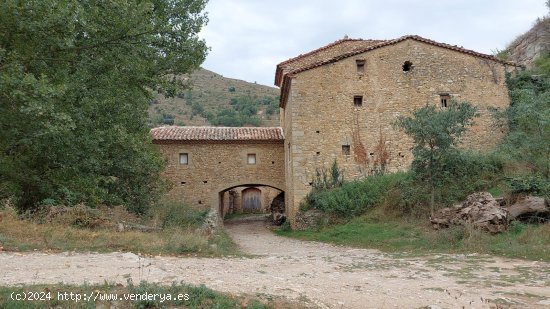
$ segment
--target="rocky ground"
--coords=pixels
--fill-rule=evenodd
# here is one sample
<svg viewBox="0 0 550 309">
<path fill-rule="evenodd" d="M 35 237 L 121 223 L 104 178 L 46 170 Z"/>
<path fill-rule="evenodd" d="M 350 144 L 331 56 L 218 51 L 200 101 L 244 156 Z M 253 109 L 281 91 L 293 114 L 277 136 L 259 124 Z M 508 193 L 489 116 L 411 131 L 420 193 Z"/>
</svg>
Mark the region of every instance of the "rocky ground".
<svg viewBox="0 0 550 309">
<path fill-rule="evenodd" d="M 550 264 L 541 262 L 507 259 L 481 255 L 443 255 L 413 256 L 406 254 L 388 254 L 378 251 L 335 246 L 314 242 L 307 242 L 274 236 L 262 221 L 242 221 L 225 224 L 228 231 L 249 257 L 208 258 L 178 257 L 144 257 L 131 253 L 98 254 L 94 253 L 17 253 L 5 252 L 0 254 L 0 285 L 10 285 L 63 282 L 79 284 L 84 282 L 93 283 L 116 282 L 125 283 L 129 277 L 135 282 L 142 280 L 166 283 L 182 281 L 193 284 L 203 284 L 215 290 L 234 293 L 279 295 L 302 302 L 309 306 L 325 308 L 417 308 L 427 306 L 446 308 L 550 308 Z"/>
</svg>

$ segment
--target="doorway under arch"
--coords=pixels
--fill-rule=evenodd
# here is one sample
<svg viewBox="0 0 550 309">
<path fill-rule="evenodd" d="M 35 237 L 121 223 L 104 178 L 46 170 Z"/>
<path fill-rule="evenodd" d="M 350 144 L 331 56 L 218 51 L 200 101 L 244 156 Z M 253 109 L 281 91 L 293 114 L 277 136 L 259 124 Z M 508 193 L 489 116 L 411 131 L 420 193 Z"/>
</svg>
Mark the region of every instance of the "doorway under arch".
<svg viewBox="0 0 550 309">
<path fill-rule="evenodd" d="M 243 213 L 260 213 L 262 210 L 262 190 L 254 187 L 250 187 L 252 188 L 247 188 L 241 191 L 242 192 L 241 207 Z"/>
<path fill-rule="evenodd" d="M 227 216 L 233 214 L 254 213 L 259 214 L 263 213 L 267 214 L 271 213 L 270 207 L 274 198 L 284 191 L 277 187 L 266 183 L 247 183 L 243 184 L 236 184 L 218 191 L 217 198 L 217 202 L 213 205 L 218 205 L 217 210 L 219 217 L 222 221 Z"/>
</svg>

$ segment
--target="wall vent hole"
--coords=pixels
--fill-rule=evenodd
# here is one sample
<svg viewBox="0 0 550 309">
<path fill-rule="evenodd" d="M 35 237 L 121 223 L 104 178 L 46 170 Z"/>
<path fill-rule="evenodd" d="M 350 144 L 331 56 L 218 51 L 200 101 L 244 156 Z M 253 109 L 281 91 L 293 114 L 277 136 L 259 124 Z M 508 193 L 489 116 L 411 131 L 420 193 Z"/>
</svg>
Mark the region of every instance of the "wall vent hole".
<svg viewBox="0 0 550 309">
<path fill-rule="evenodd" d="M 403 71 L 406 72 L 411 71 L 413 63 L 409 61 L 405 61 L 402 67 Z"/>
</svg>

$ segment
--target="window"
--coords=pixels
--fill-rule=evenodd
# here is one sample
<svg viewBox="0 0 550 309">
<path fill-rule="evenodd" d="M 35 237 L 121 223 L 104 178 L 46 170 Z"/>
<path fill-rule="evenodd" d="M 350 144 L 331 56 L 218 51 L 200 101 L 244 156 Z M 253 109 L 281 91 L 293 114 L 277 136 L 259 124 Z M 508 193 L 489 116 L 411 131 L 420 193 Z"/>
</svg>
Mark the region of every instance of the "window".
<svg viewBox="0 0 550 309">
<path fill-rule="evenodd" d="M 355 108 L 356 107 L 361 107 L 363 103 L 363 96 L 354 96 L 354 100 L 353 100 Z"/>
<path fill-rule="evenodd" d="M 248 154 L 247 157 L 247 163 L 251 165 L 255 165 L 256 163 L 256 154 Z"/>
<path fill-rule="evenodd" d="M 179 155 L 179 159 L 180 165 L 188 165 L 188 153 L 180 153 Z"/>
<path fill-rule="evenodd" d="M 342 154 L 345 155 L 350 155 L 350 145 L 342 145 Z"/>
<path fill-rule="evenodd" d="M 364 73 L 365 61 L 366 60 L 356 60 L 356 63 L 357 73 Z"/>
<path fill-rule="evenodd" d="M 412 68 L 412 64 L 413 66 L 412 62 L 408 61 L 405 61 L 402 67 L 403 71 L 406 72 L 410 71 Z"/>
<path fill-rule="evenodd" d="M 446 108 L 450 102 L 451 98 L 449 94 L 440 94 L 440 101 L 441 107 Z"/>
</svg>

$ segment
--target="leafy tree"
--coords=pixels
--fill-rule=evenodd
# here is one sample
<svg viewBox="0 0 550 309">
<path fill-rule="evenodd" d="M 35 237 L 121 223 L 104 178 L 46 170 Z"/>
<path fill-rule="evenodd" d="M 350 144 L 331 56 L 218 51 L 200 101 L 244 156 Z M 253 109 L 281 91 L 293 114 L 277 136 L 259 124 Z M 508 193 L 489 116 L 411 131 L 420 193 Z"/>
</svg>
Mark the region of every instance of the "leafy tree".
<svg viewBox="0 0 550 309">
<path fill-rule="evenodd" d="M 542 176 L 546 181 L 550 180 L 550 77 L 550 53 L 535 60 L 535 66 L 532 70 L 518 73 L 508 78 L 509 93 L 511 101 L 510 107 L 505 111 L 497 114 L 500 120 L 500 124 L 508 128 L 508 133 L 500 147 L 499 151 L 513 161 L 518 162 L 525 167 L 524 173 Z"/>
<path fill-rule="evenodd" d="M 416 178 L 421 181 L 428 184 L 430 191 L 430 208 L 432 215 L 434 210 L 435 198 L 436 191 L 450 179 L 449 170 L 454 161 L 452 158 L 457 155 L 457 146 L 462 136 L 473 122 L 473 118 L 478 116 L 476 108 L 466 102 L 452 102 L 447 108 L 441 109 L 433 105 L 428 105 L 415 111 L 411 117 L 400 117 L 396 123 L 405 133 L 411 137 L 414 141 L 412 171 Z"/>
<path fill-rule="evenodd" d="M 67 204 L 88 203 L 124 204 L 141 213 L 160 190 L 159 173 L 164 162 L 151 144 L 147 126 L 147 107 L 151 99 L 151 89 L 161 89 L 165 95 L 173 95 L 184 86 L 172 76 L 192 71 L 203 62 L 207 47 L 196 35 L 207 20 L 203 12 L 206 0 L 140 0 L 118 1 L 60 0 L 26 1 L 22 0 L 0 0 L 0 197 L 13 197 L 21 210 L 33 209 L 44 200 Z"/>
</svg>

